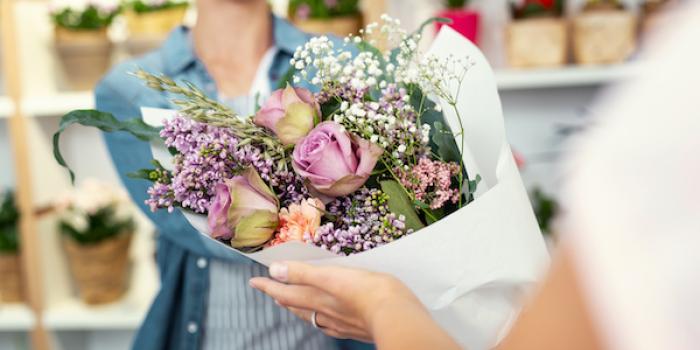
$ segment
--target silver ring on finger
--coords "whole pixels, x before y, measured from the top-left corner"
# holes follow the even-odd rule
[[[318,324],[317,319],[317,315],[318,315],[316,311],[313,311],[311,315],[311,316],[310,320],[313,327],[317,329],[323,329],[323,327],[320,327]]]

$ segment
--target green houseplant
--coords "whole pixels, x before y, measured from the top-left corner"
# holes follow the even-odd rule
[[[99,304],[111,302],[120,298],[126,290],[128,259],[128,251],[135,226],[128,197],[124,192],[105,184],[93,181],[86,181],[82,186],[64,197],[57,206],[60,213],[59,230],[63,236],[63,243],[74,279],[81,297],[87,304]]]
[[[290,0],[289,5],[289,18],[299,27],[305,31],[313,33],[328,33],[343,37],[351,33],[357,33],[362,24],[362,18],[359,4],[359,0]]]
[[[99,2],[73,3],[67,4],[57,3],[52,6],[49,13],[55,29],[55,43],[58,54],[63,64],[66,75],[72,88],[81,90],[93,88],[97,81],[109,67],[111,59],[112,45],[108,37],[107,30],[121,10],[117,3],[103,0]]]
[[[2,276],[0,283],[0,301],[5,302],[18,302],[22,300],[21,276],[20,269],[19,242],[19,222],[20,214],[15,204],[14,195],[11,191],[0,192],[0,276]]]

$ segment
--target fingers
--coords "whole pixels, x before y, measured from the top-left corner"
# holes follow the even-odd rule
[[[281,282],[292,284],[306,285],[315,287],[325,291],[335,290],[338,286],[345,283],[344,272],[349,269],[338,267],[318,267],[299,262],[289,261],[290,262],[274,263],[270,266],[270,273],[271,277]]]
[[[326,310],[328,305],[328,296],[322,291],[313,287],[283,284],[267,278],[256,277],[250,280],[250,285],[254,288],[259,290],[276,300],[278,304],[287,307],[293,307],[310,310]]]
[[[370,337],[363,331],[346,323],[341,320],[329,317],[322,313],[316,313],[316,323],[318,327],[324,334],[340,339],[354,339],[367,342],[371,342]],[[286,308],[301,319],[306,321],[312,323],[311,318],[314,311],[290,307]]]

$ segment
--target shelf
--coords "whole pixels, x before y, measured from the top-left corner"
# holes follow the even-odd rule
[[[36,117],[43,117],[60,116],[74,109],[89,109],[94,108],[94,98],[91,91],[84,91],[80,92],[65,92],[44,96],[32,96],[24,98],[22,102],[22,110],[25,115]]]
[[[569,87],[591,86],[600,85],[611,83],[632,78],[638,74],[641,70],[639,63],[627,63],[618,65],[602,66],[571,66],[562,68],[544,69],[502,69],[496,71],[497,83],[500,91]]]
[[[10,98],[5,96],[0,96],[0,119],[5,118],[9,118],[14,112],[14,105]]]
[[[30,308],[23,304],[0,304],[0,332],[5,332],[28,331],[34,327],[35,323],[35,318],[33,313]]]
[[[113,330],[134,330],[139,327],[148,309],[148,303],[128,299],[107,305],[101,306],[88,306],[76,299],[72,299],[46,309],[44,313],[43,320],[44,326],[48,329],[56,331]]]

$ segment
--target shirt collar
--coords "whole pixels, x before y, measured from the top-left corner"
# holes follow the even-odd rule
[[[179,26],[173,30],[165,41],[161,49],[162,54],[164,58],[165,70],[168,75],[174,75],[181,72],[197,61],[192,42],[189,28],[183,26]],[[273,15],[272,18],[274,45],[281,51],[291,56],[295,51],[297,47],[303,45],[308,39],[308,35],[297,28],[284,19]]]

